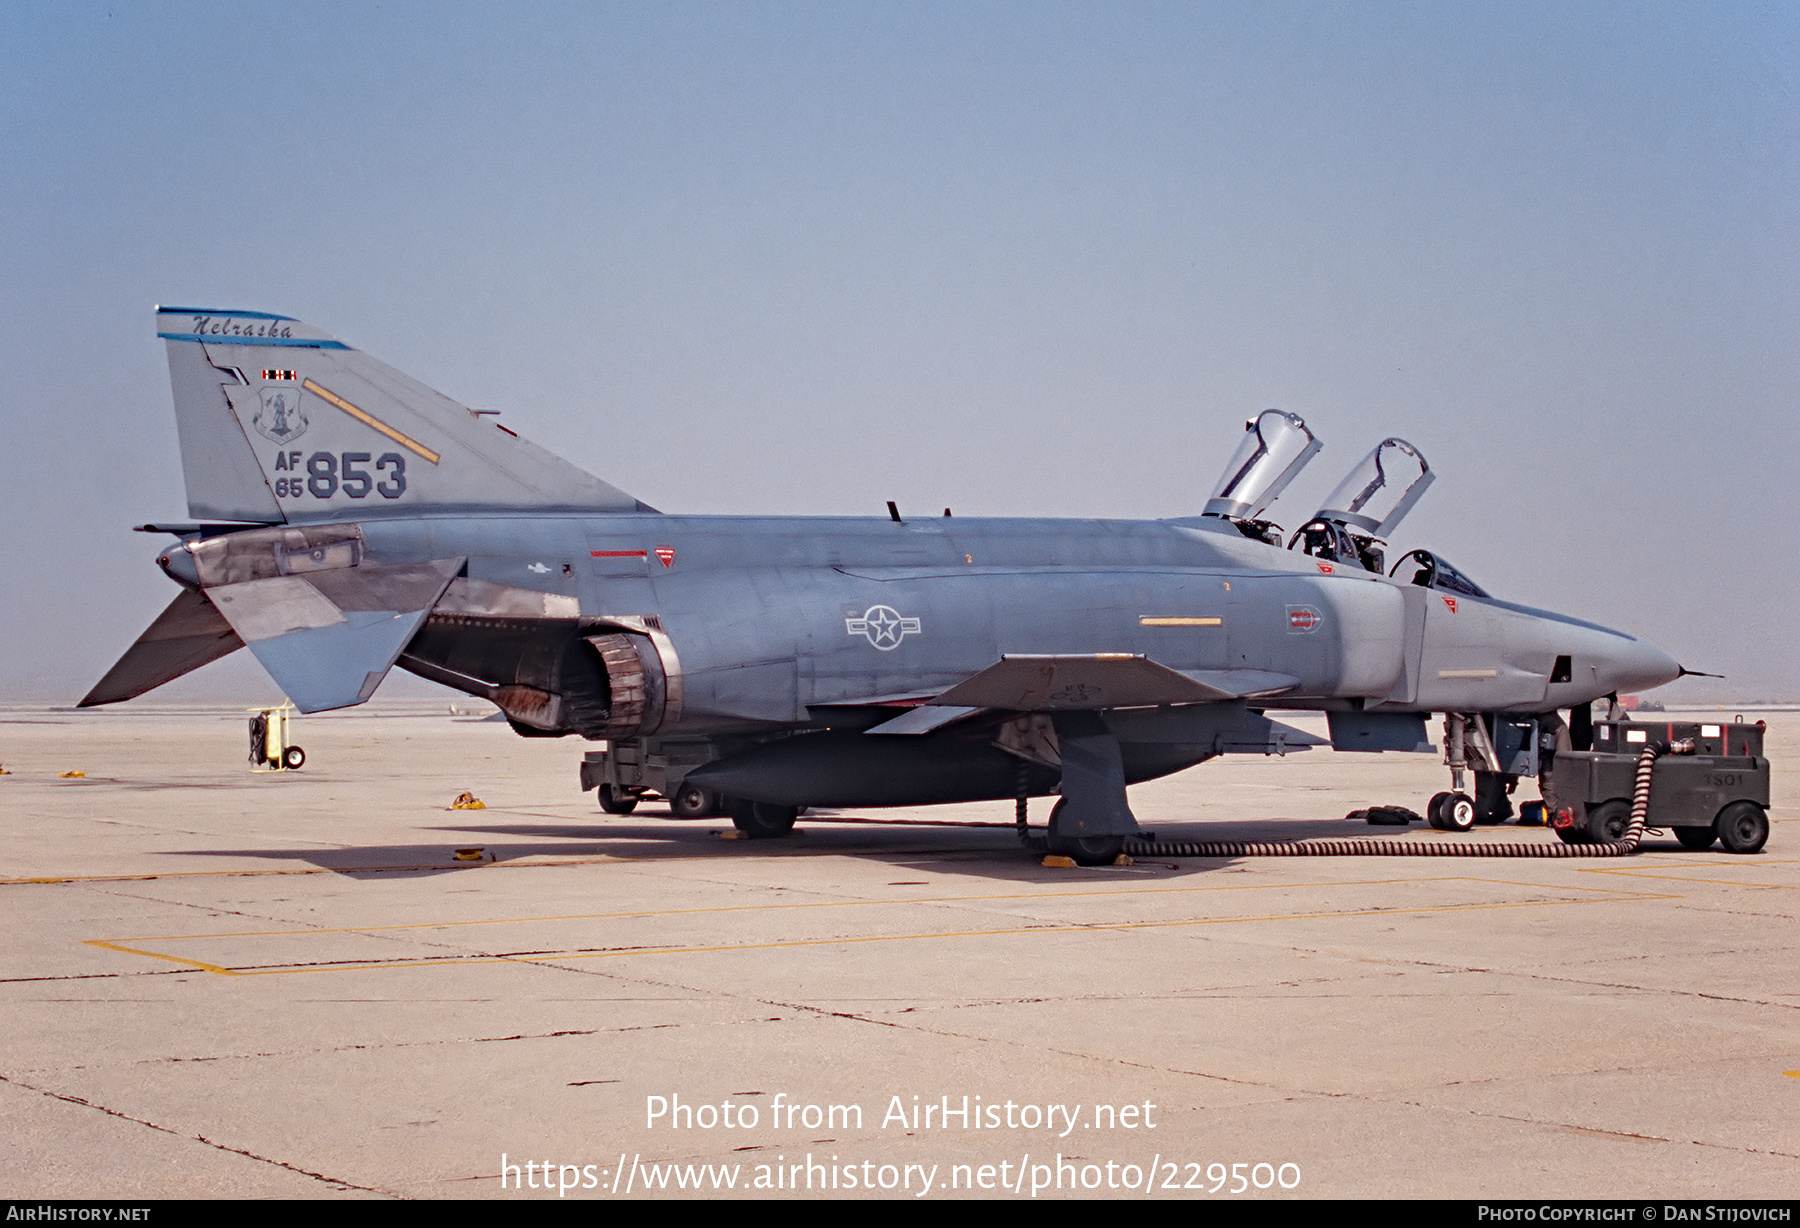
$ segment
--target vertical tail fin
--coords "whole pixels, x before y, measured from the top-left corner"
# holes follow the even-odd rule
[[[300,321],[265,313],[158,307],[158,336],[166,341],[191,516],[266,523],[401,516],[426,512],[511,510],[621,512],[655,511],[627,494],[518,437],[515,433]]]

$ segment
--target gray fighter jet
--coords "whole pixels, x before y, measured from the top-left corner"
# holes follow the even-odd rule
[[[1319,740],[1265,717],[1267,707],[1324,710],[1339,749],[1428,749],[1425,715],[1443,712],[1457,790],[1433,800],[1432,822],[1455,829],[1511,812],[1505,795],[1557,745],[1579,744],[1591,700],[1672,680],[1681,668],[1658,648],[1617,630],[1493,598],[1438,555],[1415,550],[1384,575],[1382,544],[1434,477],[1419,451],[1397,438],[1377,445],[1288,543],[1262,513],[1321,446],[1298,416],[1270,410],[1255,417],[1201,514],[1160,521],[916,518],[736,518],[665,515],[345,344],[287,316],[159,307],[156,327],[167,348],[192,523],[140,527],[176,538],[155,560],[181,591],[82,704],[127,700],[245,645],[305,713],[365,702],[393,665],[495,703],[519,734],[604,740],[581,764],[582,780],[614,814],[653,794],[684,816],[723,811],[752,838],[786,833],[803,807],[875,807],[1058,795],[1048,827],[1051,845],[1085,862],[1109,861],[1137,829],[1126,787],[1228,753],[1277,753]]]

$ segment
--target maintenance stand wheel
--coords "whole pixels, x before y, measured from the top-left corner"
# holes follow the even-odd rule
[[[1590,807],[1587,813],[1586,833],[1589,842],[1598,844],[1620,842],[1630,822],[1632,803],[1624,799],[1612,799]]]
[[[1112,865],[1123,852],[1126,837],[1122,835],[1094,836],[1076,836],[1064,834],[1061,829],[1061,818],[1065,811],[1066,799],[1059,799],[1053,808],[1048,820],[1048,848],[1051,853],[1066,856],[1083,866]]]
[[[742,799],[730,799],[729,810],[734,826],[746,836],[752,839],[774,838],[787,835],[792,831],[799,812],[799,807],[749,801]]]
[[[1714,822],[1721,842],[1727,851],[1736,854],[1755,854],[1763,848],[1770,831],[1767,815],[1759,805],[1748,801],[1738,801],[1725,806]]]
[[[1476,822],[1476,806],[1472,798],[1463,793],[1441,793],[1434,796],[1428,808],[1428,820],[1440,830],[1464,832],[1471,830]]]
[[[284,767],[290,770],[296,770],[303,766],[306,757],[303,749],[297,746],[289,746],[283,753],[282,760]]]
[[[632,794],[615,791],[612,785],[604,783],[598,787],[597,794],[599,805],[604,812],[616,815],[627,815],[634,811],[638,803],[638,798]]]
[[[669,800],[670,813],[676,818],[689,819],[702,818],[719,812],[719,799],[716,793],[702,786],[684,783]]]
[[[1684,848],[1695,851],[1702,851],[1710,848],[1717,838],[1717,832],[1711,827],[1678,826],[1673,829],[1676,838]]]

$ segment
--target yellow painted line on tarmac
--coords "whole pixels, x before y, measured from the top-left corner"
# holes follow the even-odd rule
[[[1796,884],[1766,883],[1751,882],[1742,880],[1726,880],[1644,872],[1612,871],[1623,876],[1654,879],[1683,883],[1725,885],[1756,888],[1793,890],[1798,888]]]
[[[1718,860],[1709,858],[1705,861],[1684,862],[1669,864],[1665,870],[1632,869],[1622,865],[1577,867],[1583,872],[1625,877],[1648,878],[1683,883],[1723,885],[1769,889],[1796,890],[1800,885],[1788,883],[1769,883],[1749,881],[1741,879],[1721,879],[1677,873],[1684,869],[1716,871],[1722,867]],[[1751,870],[1794,864],[1792,860],[1772,861],[1757,859],[1740,859],[1738,863],[1726,862],[1725,868]]]
[[[234,968],[203,964],[156,952],[136,951],[131,952],[170,960],[225,975],[252,976],[514,963],[538,964],[590,959],[718,953],[964,938],[983,938],[1077,932],[1132,931],[1266,922],[1455,913],[1587,903],[1614,903],[1646,898],[1677,898],[1620,893],[1594,900],[1553,900],[1393,909],[1382,908],[1332,912],[1271,914],[1245,917],[1205,918],[1160,921],[1039,925],[989,929],[784,940],[759,943],[631,948],[597,951],[478,956],[450,956],[434,959],[349,961],[267,967],[247,966]],[[124,946],[90,940],[90,944],[126,951]]]
[[[243,975],[239,972],[223,966],[188,959],[163,953],[132,948],[102,940],[87,940],[86,944],[145,957],[164,960],[192,967],[196,969],[228,976]]]

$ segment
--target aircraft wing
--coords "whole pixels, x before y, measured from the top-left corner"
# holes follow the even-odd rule
[[[917,735],[927,733],[980,711],[992,709],[1021,712],[1094,711],[1109,709],[1211,703],[1276,695],[1295,687],[1299,680],[1289,675],[1253,670],[1217,671],[1176,671],[1135,653],[1080,655],[1012,655],[867,732],[874,734]]]
[[[358,567],[255,579],[211,587],[206,592],[220,614],[303,713],[353,705],[368,699],[465,561],[461,557],[418,564],[364,564]]]
[[[1176,671],[1136,654],[1107,653],[1087,655],[1011,655],[927,701],[932,706],[968,706],[1023,711],[1068,711],[1214,702],[1278,694],[1298,684],[1297,677],[1261,671]]]
[[[184,589],[77,706],[86,707],[131,699],[244,646],[244,641],[206,596],[197,590]]]

